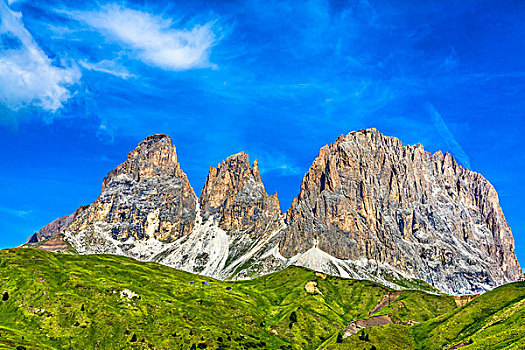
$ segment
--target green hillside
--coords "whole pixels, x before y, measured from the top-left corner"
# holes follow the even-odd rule
[[[499,287],[478,297],[468,304],[447,314],[413,328],[412,334],[419,345],[419,349],[441,349],[440,345],[449,348],[461,343],[470,345],[461,348],[466,350],[475,349],[525,349],[525,282],[518,282]]]
[[[506,346],[523,337],[525,284],[517,283],[499,288],[458,309],[451,297],[416,291],[397,292],[373,282],[352,280],[322,275],[304,268],[292,267],[270,275],[248,281],[230,282],[213,280],[153,263],[143,263],[124,257],[108,255],[71,255],[26,248],[0,251],[0,348],[13,349],[270,349],[396,349],[441,349],[440,344],[453,346],[464,340],[473,342],[467,349],[472,349],[474,344],[487,344],[487,349],[498,348],[496,343]],[[344,327],[356,321],[365,323],[384,318],[396,323],[361,330],[343,339]]]
[[[525,349],[525,282],[517,282],[497,288],[480,296],[461,308],[457,308],[450,312],[422,323],[407,327],[394,324],[362,330],[355,335],[346,339],[340,344],[333,344],[327,349],[423,349],[427,350],[438,349],[460,349],[464,350],[483,349],[489,350],[496,349]],[[387,307],[381,312],[388,312]]]

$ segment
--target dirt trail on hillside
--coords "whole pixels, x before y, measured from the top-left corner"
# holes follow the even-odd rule
[[[343,337],[344,338],[348,337],[358,332],[364,328],[369,328],[393,323],[393,322],[389,315],[381,315],[379,316],[374,316],[364,319],[360,319],[351,323],[345,327]],[[368,315],[369,316],[380,311],[384,308],[392,303],[399,297],[401,293],[400,291],[395,291],[397,292],[386,293]]]
[[[393,302],[401,295],[401,291],[398,291],[394,292],[385,294],[379,302],[369,314],[369,316],[381,310],[385,307],[389,305]]]
[[[382,315],[380,316],[373,316],[369,318],[365,319],[360,319],[346,326],[344,330],[343,338],[348,337],[358,332],[364,328],[369,328],[393,323],[389,315]]]

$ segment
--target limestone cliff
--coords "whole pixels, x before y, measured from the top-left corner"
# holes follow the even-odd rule
[[[192,231],[195,222],[197,198],[187,178],[177,161],[176,149],[167,135],[151,135],[140,143],[136,149],[129,153],[126,161],[109,173],[103,181],[101,194],[97,200],[75,218],[65,231],[66,237],[79,252],[90,252],[123,253],[140,258],[150,256],[155,253],[150,241],[157,243],[170,243]],[[142,249],[145,245],[149,249]]]
[[[450,154],[425,152],[421,145],[405,146],[396,138],[384,136],[375,129],[368,129],[340,136],[335,143],[323,147],[305,176],[298,196],[287,213],[288,228],[280,243],[281,253],[288,258],[315,248],[343,261],[358,261],[363,265],[377,265],[379,269],[385,267],[428,282],[441,290],[452,292],[476,292],[521,278],[520,268],[515,255],[513,238],[498,202],[498,196],[492,185],[480,175],[460,166]]]
[[[188,238],[160,253],[154,260],[171,266],[220,278],[239,276],[243,265],[257,264],[257,258],[267,247],[276,245],[276,237],[284,225],[284,217],[281,213],[277,194],[268,195],[261,180],[257,160],[250,166],[248,155],[242,152],[229,157],[215,168],[211,167],[199,199],[200,209],[194,231]],[[280,268],[282,263],[278,261],[277,266],[267,263],[258,267],[254,273],[271,272],[273,268]]]
[[[248,155],[242,152],[229,157],[215,168],[211,167],[199,200],[200,206],[204,220],[206,220],[211,216],[217,216],[219,220],[219,226],[226,231],[247,231],[257,235],[261,234],[273,223],[277,220],[281,213],[277,194],[267,195],[259,173],[257,159],[253,164],[253,168],[250,167]]]

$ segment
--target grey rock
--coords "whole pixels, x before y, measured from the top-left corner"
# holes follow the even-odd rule
[[[521,278],[520,268],[514,253],[514,240],[498,202],[498,197],[492,185],[480,175],[460,166],[450,154],[425,152],[422,145],[404,146],[397,138],[384,136],[375,129],[367,129],[339,137],[335,143],[323,147],[304,178],[299,196],[295,199],[287,215],[288,228],[280,243],[281,252],[286,258],[305,252],[315,246],[338,259],[353,261],[373,261],[389,267],[408,276],[426,281],[444,291],[454,293],[471,293],[486,290]]]

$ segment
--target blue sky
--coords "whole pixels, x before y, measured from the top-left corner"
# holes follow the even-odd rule
[[[503,210],[514,233],[519,261],[525,261],[525,218],[522,214],[522,200],[525,196],[525,137],[525,3],[518,1],[270,1],[192,1],[173,3],[146,1],[113,2],[0,0],[0,147],[2,154],[0,205],[0,247],[16,246],[46,223],[96,199],[100,191],[102,178],[122,161],[145,136],[155,133],[169,133],[178,149],[179,160],[198,195],[210,166],[241,150],[258,159],[268,193],[278,192],[283,212],[298,193],[300,182],[320,147],[353,130],[375,127],[385,134],[399,137],[406,144],[422,143],[428,151],[449,151],[464,165],[484,175],[498,190]]]

